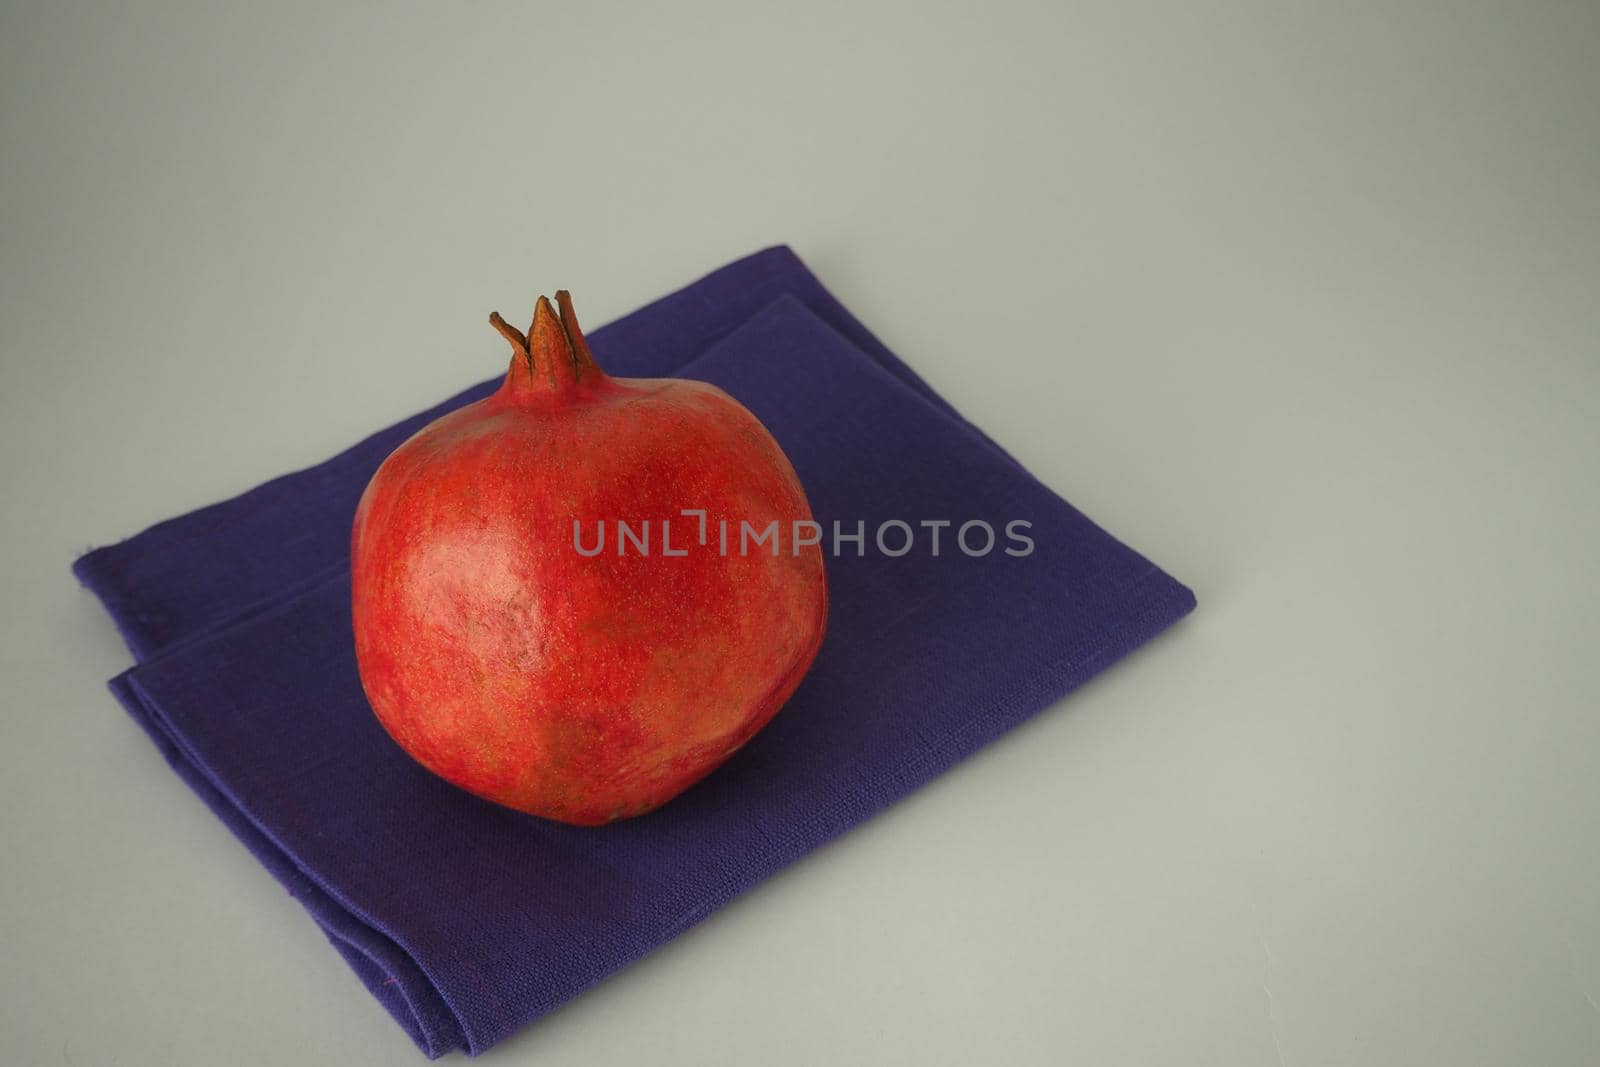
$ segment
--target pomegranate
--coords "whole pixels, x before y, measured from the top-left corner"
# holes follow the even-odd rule
[[[495,313],[490,320],[515,351],[499,391],[437,419],[397,448],[376,471],[359,502],[352,531],[351,578],[355,647],[361,682],[380,723],[402,748],[429,770],[478,796],[532,814],[573,824],[596,825],[654,810],[711,772],[764,726],[792,694],[819,651],[828,609],[824,567],[816,538],[794,533],[814,523],[798,477],[775,441],[751,412],[715,386],[694,381],[611,378],[596,365],[563,290],[558,311],[541,295],[526,336]],[[747,526],[765,540],[740,539]]]

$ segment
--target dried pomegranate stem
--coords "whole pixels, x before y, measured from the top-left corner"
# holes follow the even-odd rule
[[[571,387],[588,374],[602,376],[577,322],[568,290],[559,290],[556,295],[559,311],[542,295],[538,298],[533,320],[526,334],[506,322],[497,312],[491,313],[489,322],[511,344],[518,359],[511,368],[504,388],[512,394],[522,394],[530,391],[560,393]],[[518,374],[518,362],[527,373]],[[546,384],[547,390],[538,387]]]

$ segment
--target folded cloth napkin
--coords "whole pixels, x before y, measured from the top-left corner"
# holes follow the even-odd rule
[[[824,648],[798,692],[765,730],[708,779],[655,813],[598,829],[572,828],[500,808],[433,778],[388,739],[365,702],[354,663],[348,603],[348,534],[363,485],[390,449],[442,412],[491,392],[497,378],[373,436],[334,458],[83,556],[73,569],[109,610],[139,663],[110,686],[180,775],[313,916],[365,984],[430,1057],[461,1047],[474,1055],[700,921],[732,898],[905,795],[1153,637],[1193,607],[1192,593],[1053,494],[953,410],[837,303],[789,249],[776,247],[742,259],[590,335],[598,361],[613,375],[694,377],[725,388],[764,421],[792,460],[823,528],[832,606]],[[987,521],[997,540],[986,555],[967,555],[955,535],[969,520]],[[918,541],[902,556],[903,530],[888,526],[883,551],[874,533],[893,518],[909,524]],[[948,520],[936,555],[924,520]],[[1034,549],[1004,536],[1015,519]],[[968,547],[983,548],[982,527],[971,528]]]

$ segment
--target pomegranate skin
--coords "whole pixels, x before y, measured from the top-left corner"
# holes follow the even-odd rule
[[[563,291],[560,314],[541,296],[528,335],[491,316],[516,353],[500,391],[430,423],[393,452],[370,480],[355,514],[351,550],[352,611],[358,672],[377,719],[401,747],[435,774],[481,797],[540,817],[594,826],[654,810],[711,772],[765,725],[792,694],[818,653],[827,620],[827,590],[820,548],[794,536],[795,523],[813,518],[799,481],[777,444],[752,414],[715,386],[691,381],[609,378],[595,365]],[[777,551],[753,541],[740,552],[741,522],[759,534],[775,521]],[[602,551],[592,553],[601,522],[606,535]],[[730,534],[723,554],[719,523],[725,519]],[[627,523],[635,538],[618,537],[618,521]],[[636,537],[648,529],[646,555]]]

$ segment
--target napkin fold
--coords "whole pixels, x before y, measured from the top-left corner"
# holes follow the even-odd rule
[[[694,377],[725,388],[765,422],[796,467],[823,533],[831,602],[828,632],[814,668],[774,721],[712,776],[655,813],[594,830],[564,826],[494,806],[442,782],[413,762],[385,735],[366,703],[355,668],[349,613],[348,536],[355,505],[368,478],[392,448],[439,414],[493,391],[496,378],[370,437],[334,458],[83,556],[73,569],[108,609],[138,662],[110,687],[178,773],[311,914],[360,978],[430,1058],[458,1048],[478,1053],[698,922],[734,897],[918,787],[1120,658],[1193,609],[1192,593],[1047,489],[948,405],[850,315],[786,247],[748,256],[590,335],[598,361],[613,375]],[[970,556],[955,539],[960,525],[977,519],[996,533],[991,550]],[[891,525],[884,551],[874,533],[893,519],[912,528],[912,550],[896,556],[906,535]],[[924,521],[947,520],[936,555]],[[1032,550],[1004,534],[1017,521]]]

